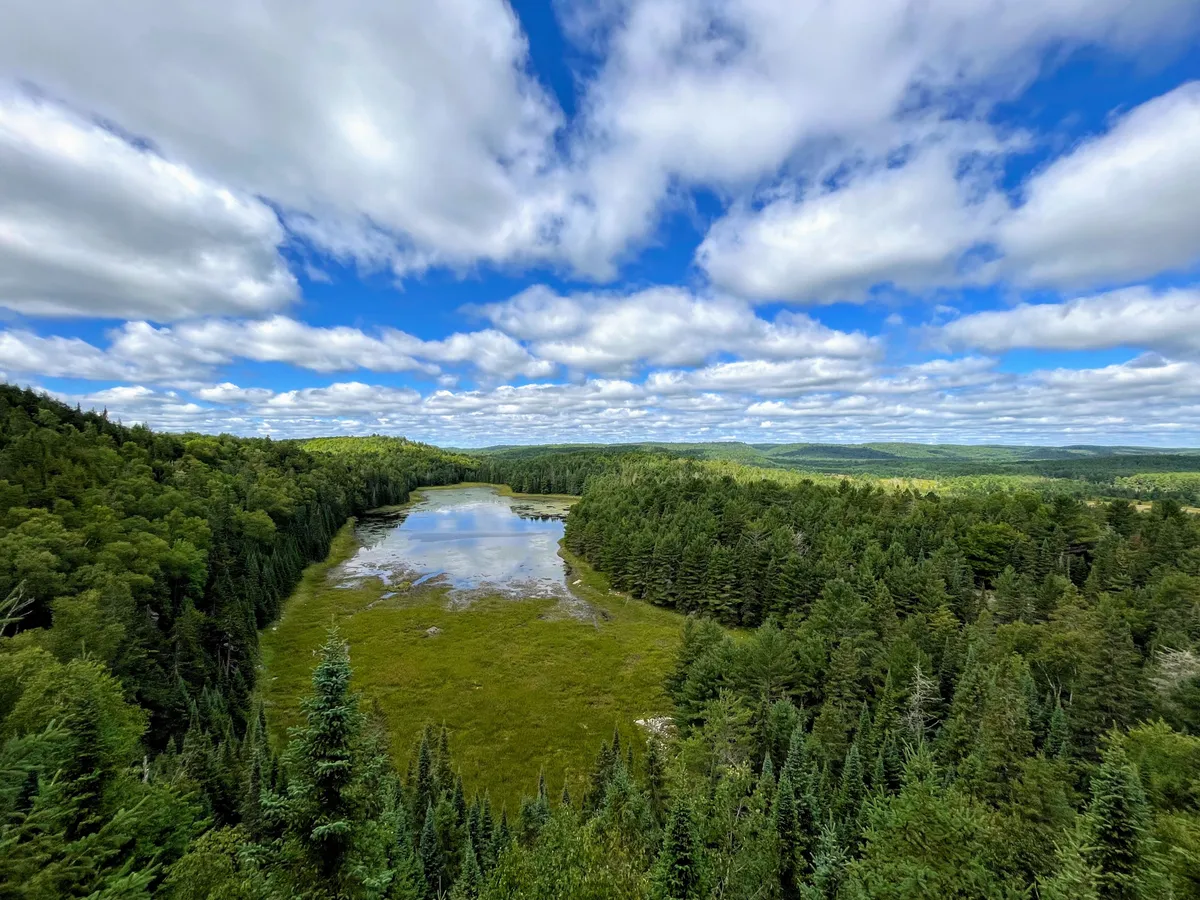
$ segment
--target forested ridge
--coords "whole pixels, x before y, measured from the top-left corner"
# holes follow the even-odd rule
[[[0,388],[0,597],[4,630],[0,655],[0,715],[4,741],[0,765],[0,897],[134,896],[160,882],[167,866],[205,825],[236,822],[261,735],[253,703],[258,629],[274,618],[305,565],[326,555],[331,537],[352,513],[405,500],[411,487],[460,481],[470,470],[470,460],[397,438],[356,446],[352,452],[310,452],[295,442],[154,433],[143,427],[127,428],[27,391],[6,385]]]
[[[1015,490],[941,495],[863,483],[777,479],[650,450],[461,455],[394,438],[334,438],[302,442],[151,433],[5,386],[0,406],[0,898],[480,898],[1022,898],[1121,900],[1200,896],[1200,523],[1169,498],[1142,512],[1126,501],[1087,503],[1068,495]],[[582,796],[541,780],[518,810],[495,809],[455,772],[452,737],[433,723],[398,771],[387,753],[386,723],[350,689],[352,649],[332,630],[315,664],[304,720],[285,746],[272,746],[255,689],[258,629],[271,621],[306,563],[321,558],[347,516],[404,498],[414,486],[462,480],[505,482],[522,491],[583,494],[568,518],[565,544],[624,592],[689,614],[667,684],[675,716],[648,733],[623,725],[600,747]]]

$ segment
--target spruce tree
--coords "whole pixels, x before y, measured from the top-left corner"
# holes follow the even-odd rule
[[[473,900],[478,897],[482,881],[482,874],[478,860],[474,843],[469,838],[463,852],[463,859],[458,878],[455,884],[455,896]]]
[[[691,811],[685,800],[679,800],[673,807],[652,878],[651,896],[656,900],[689,900],[700,897],[700,882],[699,849],[693,830]]]
[[[293,738],[287,752],[289,831],[321,877],[336,885],[349,876],[346,870],[357,829],[368,813],[365,799],[357,789],[362,774],[357,753],[363,722],[356,697],[349,690],[351,672],[347,648],[336,628],[331,630],[320,651],[320,660],[312,676],[313,694],[302,701],[307,724],[293,731]]]
[[[414,804],[414,812],[419,813],[434,801],[434,782],[433,778],[434,762],[429,739],[429,729],[426,728],[418,750]]]
[[[1129,761],[1119,738],[1113,737],[1103,752],[1101,764],[1091,780],[1091,798],[1085,814],[1086,860],[1097,871],[1098,885],[1097,894],[1100,900],[1141,900],[1144,896],[1149,872],[1148,845],[1149,810],[1137,770]]]
[[[1046,756],[1058,759],[1065,759],[1069,754],[1069,728],[1067,718],[1060,701],[1056,699],[1055,705],[1050,717],[1048,731],[1045,743]]]
[[[437,831],[433,804],[428,804],[419,842],[419,855],[429,897],[438,897],[443,890],[444,874],[444,859]]]
[[[797,818],[795,787],[786,768],[779,781],[775,797],[774,819],[779,841],[780,867],[780,880],[783,897],[787,900],[798,896],[798,884],[801,867],[801,843]]]
[[[1038,889],[1039,900],[1099,900],[1097,871],[1087,860],[1081,836],[1074,831],[1065,842],[1059,846],[1057,854],[1057,871],[1039,880]]]
[[[853,743],[843,765],[841,781],[835,803],[835,817],[838,822],[845,842],[850,843],[857,839],[862,805],[866,795],[865,774],[857,743]]]
[[[457,774],[455,778],[454,790],[452,802],[454,807],[456,824],[460,826],[464,825],[466,821],[467,809],[462,778],[461,774]]]

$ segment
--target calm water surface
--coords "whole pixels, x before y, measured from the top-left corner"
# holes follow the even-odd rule
[[[416,502],[402,510],[384,511],[363,515],[355,529],[361,549],[334,573],[345,587],[357,586],[366,578],[378,577],[387,585],[445,584],[455,592],[480,591],[538,596],[568,596],[565,568],[556,546],[563,535],[567,503],[547,498],[515,498],[502,495],[490,487],[467,487],[434,490],[418,495]]]

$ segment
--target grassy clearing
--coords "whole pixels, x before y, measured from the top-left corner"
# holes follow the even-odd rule
[[[278,740],[300,719],[299,698],[307,691],[316,650],[330,624],[336,622],[350,644],[355,684],[369,705],[377,702],[389,724],[397,764],[404,770],[416,738],[426,722],[445,723],[450,732],[452,750],[470,791],[478,787],[514,811],[520,796],[534,792],[539,770],[544,769],[552,791],[557,794],[566,776],[576,797],[601,743],[617,725],[625,735],[632,735],[635,719],[670,711],[661,683],[677,646],[681,616],[609,591],[605,578],[562,550],[572,573],[573,591],[606,614],[593,623],[560,615],[555,601],[487,597],[464,610],[447,610],[443,588],[419,589],[380,601],[387,588],[377,581],[356,589],[334,588],[328,573],[357,550],[351,521],[337,536],[326,561],[309,566],[278,622],[264,632],[262,685],[272,730]],[[442,632],[432,637],[425,632],[435,625]]]

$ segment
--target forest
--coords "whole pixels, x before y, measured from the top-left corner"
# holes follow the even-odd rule
[[[1001,898],[1127,900],[1200,897],[1200,521],[1177,496],[1152,495],[1157,469],[1119,466],[1126,493],[1053,490],[1053,483],[951,491],[752,468],[657,447],[549,449],[473,454],[384,437],[294,441],[154,433],[6,385],[0,389],[0,898],[231,900],[402,898],[774,898],[778,900]],[[469,481],[504,483],[519,491],[581,495],[567,518],[564,545],[626,595],[687,614],[666,682],[674,716],[649,732],[621,725],[600,741],[584,792],[538,780],[517,809],[497,808],[460,776],[438,709],[406,760],[392,764],[385,719],[351,687],[353,650],[334,626],[315,658],[302,722],[284,742],[273,740],[259,692],[259,631],[274,621],[307,564],[321,560],[347,517],[404,500],[415,487]]]
[[[881,443],[858,445],[806,444],[748,444],[732,441],[691,444],[501,446],[473,452],[487,465],[533,470],[556,468],[572,459],[612,460],[632,455],[656,455],[776,471],[778,477],[794,474],[815,479],[848,476],[956,493],[1019,489],[1050,490],[1086,498],[1173,499],[1192,507],[1200,505],[1200,452],[1193,450],[1160,450],[1130,447],[1030,447],[934,445]]]

